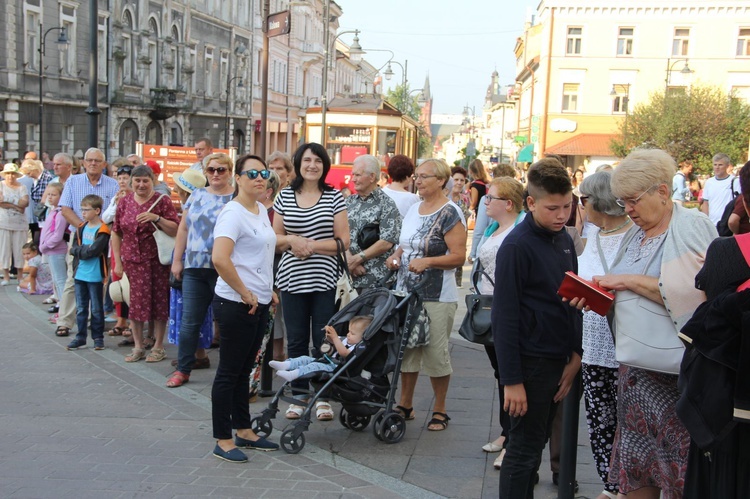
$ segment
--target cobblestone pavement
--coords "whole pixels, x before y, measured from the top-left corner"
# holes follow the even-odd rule
[[[446,432],[426,431],[432,401],[428,378],[420,377],[415,400],[416,419],[407,423],[406,435],[400,443],[390,446],[376,440],[369,427],[361,433],[346,429],[337,422],[314,422],[306,433],[307,444],[300,454],[249,452],[250,462],[236,465],[213,458],[209,397],[218,351],[209,352],[213,369],[194,371],[188,384],[173,390],[163,386],[172,370],[167,360],[156,364],[123,362],[127,349],[115,346],[119,338],[105,338],[106,350],[94,351],[92,347],[71,352],[64,350],[69,338],[55,338],[42,297],[20,295],[10,286],[0,288],[0,332],[3,343],[0,365],[0,497],[27,498],[225,497],[311,498],[450,497],[481,498],[497,497],[498,472],[491,467],[496,454],[483,453],[480,446],[499,434],[495,382],[483,349],[460,338],[454,331],[451,341],[453,370],[447,408],[452,420]],[[578,462],[579,497],[596,497],[600,490],[582,420],[579,431]],[[558,497],[545,456],[535,496],[545,498]],[[285,422],[281,412],[270,440],[277,441]],[[271,399],[261,398],[250,407],[254,414],[262,410]],[[168,359],[176,358],[176,346],[167,346]],[[463,315],[462,303],[456,316],[457,325]]]

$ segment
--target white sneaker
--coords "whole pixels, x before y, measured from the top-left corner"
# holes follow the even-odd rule
[[[4,280],[0,281],[0,286],[7,286],[11,283],[7,280]]]

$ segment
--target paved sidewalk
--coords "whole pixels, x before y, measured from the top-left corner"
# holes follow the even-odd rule
[[[451,343],[454,371],[447,405],[452,420],[446,432],[426,431],[432,401],[428,378],[420,377],[415,401],[416,419],[407,423],[407,432],[400,444],[388,445],[376,440],[369,427],[360,433],[343,428],[338,421],[313,423],[306,435],[306,446],[300,454],[249,452],[250,463],[235,465],[213,458],[209,397],[218,351],[209,352],[213,369],[194,371],[189,383],[176,390],[163,386],[172,369],[168,362],[126,364],[123,358],[129,349],[116,347],[118,338],[106,338],[104,352],[90,348],[68,353],[64,348],[70,338],[55,338],[41,297],[20,295],[10,286],[0,289],[0,335],[4,344],[0,373],[0,497],[40,498],[45,497],[218,497],[323,498],[396,497],[419,498],[444,497],[485,498],[498,497],[498,472],[491,466],[496,455],[483,453],[480,446],[499,434],[495,381],[483,349],[460,338],[454,331]],[[579,432],[579,497],[595,498],[602,489],[594,469],[583,420]],[[546,457],[535,496],[539,498],[557,498]],[[270,440],[277,441],[286,423],[281,412]],[[250,406],[254,415],[263,409],[270,399],[261,399]],[[176,347],[167,346],[169,360],[176,357]],[[456,324],[460,323],[464,307],[460,303]]]

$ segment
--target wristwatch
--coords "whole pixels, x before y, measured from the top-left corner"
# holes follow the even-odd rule
[[[156,220],[153,222],[156,224],[158,224],[160,221],[161,220],[161,216],[158,216]]]
[[[358,256],[362,259],[363,263],[365,261],[367,261],[367,259],[365,255],[364,251],[360,251],[358,254]]]

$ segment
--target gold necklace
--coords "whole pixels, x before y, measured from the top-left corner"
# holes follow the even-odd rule
[[[605,230],[604,228],[600,229],[600,233],[603,234],[609,234],[617,231],[625,227],[631,222],[631,218],[627,218],[624,223],[612,229]]]

